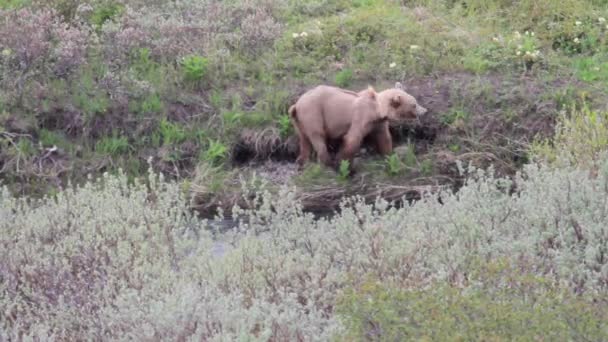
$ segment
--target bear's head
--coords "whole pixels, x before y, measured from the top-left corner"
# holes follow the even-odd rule
[[[388,117],[391,121],[399,121],[417,119],[426,113],[427,109],[417,103],[416,99],[401,88],[399,82],[395,88],[391,88],[383,91],[377,94],[380,103],[381,109]]]

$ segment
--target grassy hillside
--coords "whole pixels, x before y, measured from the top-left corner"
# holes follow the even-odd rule
[[[604,0],[417,0],[413,1],[343,0],[177,0],[0,0],[0,340],[183,340],[328,341],[608,340],[608,202],[608,2]],[[285,110],[309,87],[322,83],[360,91],[369,84],[381,90],[398,81],[431,112],[420,122],[392,127],[396,153],[384,159],[365,149],[356,160],[357,174],[351,178],[315,164],[298,171],[294,163],[298,146]],[[204,214],[234,217],[239,227],[221,233],[191,211],[193,206]],[[331,218],[315,219],[309,212],[340,208]]]
[[[121,168],[131,177],[145,173],[149,158],[156,169],[172,177],[192,178],[198,166],[204,170],[213,167],[216,178],[230,171],[238,162],[272,158],[293,162],[298,147],[285,111],[306,88],[322,83],[360,90],[369,84],[382,89],[399,81],[431,111],[428,120],[419,125],[396,128],[393,133],[400,144],[407,145],[392,159],[363,164],[362,169],[384,183],[396,178],[451,177],[444,164],[459,158],[468,161],[492,160],[510,174],[527,160],[526,147],[537,135],[549,136],[558,112],[584,101],[593,108],[605,107],[608,76],[606,9],[602,1],[407,1],[299,1],[275,0],[249,2],[100,0],[84,2],[67,0],[2,2],[0,85],[0,173],[16,194],[41,194],[92,175]],[[327,182],[328,175],[313,176]]]

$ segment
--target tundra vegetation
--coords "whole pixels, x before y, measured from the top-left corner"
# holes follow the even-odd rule
[[[380,0],[243,0],[223,1],[201,0],[0,0],[0,340],[257,340],[261,341],[358,340],[608,340],[608,22],[607,0],[424,0],[402,1]],[[396,147],[390,157],[361,152],[361,171],[354,177],[313,164],[300,172],[294,166],[298,146],[286,111],[303,92],[316,84],[331,84],[359,91],[370,85],[381,91],[398,81],[430,111],[421,122],[391,128]],[[235,218],[236,228],[220,232],[199,213]],[[316,217],[307,210],[336,206],[339,211],[328,217]]]

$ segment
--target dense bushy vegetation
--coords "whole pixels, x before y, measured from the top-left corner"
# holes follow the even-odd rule
[[[417,338],[470,339],[528,337],[532,339],[546,337],[603,340],[608,338],[608,232],[605,224],[608,220],[608,165],[605,158],[596,178],[590,178],[586,170],[529,165],[515,181],[519,192],[509,195],[511,181],[473,170],[469,182],[457,193],[438,193],[403,209],[394,209],[381,200],[370,206],[356,200],[348,202],[334,218],[317,220],[294,205],[293,192],[286,189],[276,196],[260,192],[255,210],[234,212],[243,218],[238,227],[222,235],[223,248],[219,254],[205,225],[191,216],[179,185],[150,174],[148,182],[129,185],[125,176],[111,176],[33,203],[13,197],[4,189],[0,198],[0,249],[2,337],[34,337],[64,339],[170,339],[182,337],[201,339],[235,339],[253,335],[257,340],[324,340],[347,333],[385,340]]]
[[[608,340],[608,109],[606,105],[608,82],[608,3],[604,0],[464,0],[353,0],[241,0],[227,1],[205,0],[10,0],[0,2],[0,264],[0,340],[258,340],[263,341],[358,340]],[[398,136],[395,153],[383,159],[367,158],[358,179],[311,165],[287,183],[298,187],[278,187],[274,177],[253,178],[228,163],[244,144],[266,156],[288,144],[293,134],[285,109],[305,88],[321,82],[357,90],[371,84],[380,88],[400,80],[431,109],[431,121]],[[362,198],[344,198],[339,211],[329,218],[317,218],[305,211],[300,191],[303,186],[345,188],[357,182],[373,187],[396,181],[394,193],[407,185],[440,184],[447,177],[461,188],[441,189],[413,202],[391,203],[379,198],[372,204]],[[238,220],[235,228],[219,232],[213,222],[198,219],[191,206],[213,202],[234,187],[241,189],[231,216]]]

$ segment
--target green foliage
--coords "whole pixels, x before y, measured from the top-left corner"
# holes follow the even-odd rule
[[[289,104],[290,95],[287,91],[280,89],[276,89],[272,87],[265,89],[264,95],[260,102],[256,106],[256,110],[269,116],[275,118],[279,117],[287,113],[290,103]]]
[[[177,123],[170,122],[165,119],[161,119],[158,130],[162,139],[162,143],[167,146],[177,145],[183,142],[187,137],[187,135],[183,127],[182,127]]]
[[[0,9],[11,9],[20,8],[25,6],[29,4],[31,0],[4,0],[0,1]]]
[[[463,109],[454,109],[440,116],[440,120],[443,124],[448,125],[461,126],[467,123],[470,117],[471,116],[469,112]]]
[[[351,69],[344,69],[342,70],[336,74],[335,79],[335,84],[339,87],[344,88],[348,87],[351,83],[353,78],[353,73]]]
[[[570,111],[560,114],[554,137],[550,139],[538,141],[531,147],[531,153],[537,158],[546,162],[558,165],[568,164],[597,170],[599,167],[604,155],[608,152],[608,111],[597,111],[590,109],[586,104],[579,108],[573,107]]]
[[[608,62],[606,62],[606,58],[596,57],[585,57],[574,60],[574,67],[576,71],[577,77],[581,80],[587,82],[602,81],[608,85]]]
[[[141,103],[139,110],[140,114],[160,113],[164,110],[164,105],[160,98],[158,94],[150,94],[144,98],[144,99]]]
[[[118,156],[127,153],[131,148],[129,143],[127,137],[114,135],[101,138],[96,144],[95,148],[96,152],[107,155],[112,156]]]
[[[415,146],[412,144],[407,143],[405,151],[403,158],[403,161],[406,167],[412,168],[417,166],[417,159],[415,151]]]
[[[228,150],[226,146],[221,141],[209,139],[207,148],[202,154],[202,159],[211,165],[217,165],[223,162],[227,156]]]
[[[339,301],[338,311],[342,316],[347,327],[346,340],[364,340],[372,337],[376,341],[430,340],[444,341],[515,340],[561,340],[579,339],[599,341],[608,338],[608,326],[605,320],[608,316],[608,311],[586,299],[577,297],[563,290],[553,288],[543,291],[549,281],[533,274],[518,274],[516,270],[494,270],[494,277],[485,280],[492,282],[509,279],[510,285],[498,283],[496,287],[483,286],[479,288],[474,286],[465,290],[438,284],[422,290],[400,289],[384,285],[381,281],[370,281],[355,289],[348,289]],[[472,279],[482,285],[481,279]]]
[[[111,106],[110,98],[108,97],[107,93],[100,89],[95,81],[95,80],[104,70],[103,66],[99,65],[93,65],[81,72],[78,79],[73,86],[73,97],[72,99],[75,104],[85,115],[86,119],[91,119],[97,115],[105,114]]]
[[[106,21],[112,20],[122,14],[124,10],[124,6],[118,3],[111,1],[105,1],[97,5],[93,11],[90,18],[91,23],[100,32],[101,28]]]
[[[280,115],[278,121],[279,130],[281,137],[286,138],[293,134],[293,125],[290,116],[286,114],[282,115]]]
[[[514,195],[503,189],[514,181],[471,168],[464,186],[457,194],[447,190],[398,209],[382,199],[367,205],[364,199],[345,199],[338,214],[318,220],[303,211],[296,189],[282,188],[275,196],[258,184],[254,196],[243,199],[248,209],[235,207],[232,213],[238,227],[223,234],[213,234],[223,215],[216,221],[198,220],[181,185],[152,172],[144,179],[129,180],[121,171],[35,201],[23,200],[0,188],[0,268],[4,270],[0,295],[0,310],[12,319],[0,320],[0,335],[3,340],[19,340],[22,335],[33,339],[88,340],[102,339],[169,340],[180,334],[195,340],[236,340],[257,330],[262,340],[330,340],[332,336],[350,340],[452,340],[532,340],[539,335],[549,340],[606,340],[608,322],[605,244],[607,238],[605,200],[608,195],[608,159],[594,178],[587,171],[568,166],[558,170],[537,164],[527,165],[515,180],[518,192]],[[209,178],[218,180],[218,190],[230,180],[210,166],[200,166],[202,183],[192,182],[190,191],[208,193]],[[208,323],[224,329],[200,329]]]
[[[424,159],[420,164],[420,171],[422,175],[426,176],[430,176],[432,175],[434,171],[434,167],[433,162],[431,159]]]
[[[49,147],[56,146],[64,149],[68,147],[69,143],[62,132],[58,131],[50,131],[46,129],[42,128],[39,132],[39,140],[43,147]]]
[[[182,66],[182,72],[184,76],[185,80],[192,82],[198,82],[202,80],[206,75],[209,62],[208,58],[201,56],[191,55],[184,58],[181,64]]]
[[[36,151],[36,149],[33,144],[31,140],[26,138],[22,138],[18,140],[16,147],[19,153],[25,156],[25,157],[29,157],[35,155]]]
[[[385,158],[386,164],[386,169],[387,173],[391,176],[395,176],[399,174],[403,171],[404,166],[403,163],[400,158],[396,153],[393,153]]]
[[[338,168],[338,180],[342,182],[347,182],[351,173],[350,164],[351,163],[347,160],[341,160],[339,165]]]

